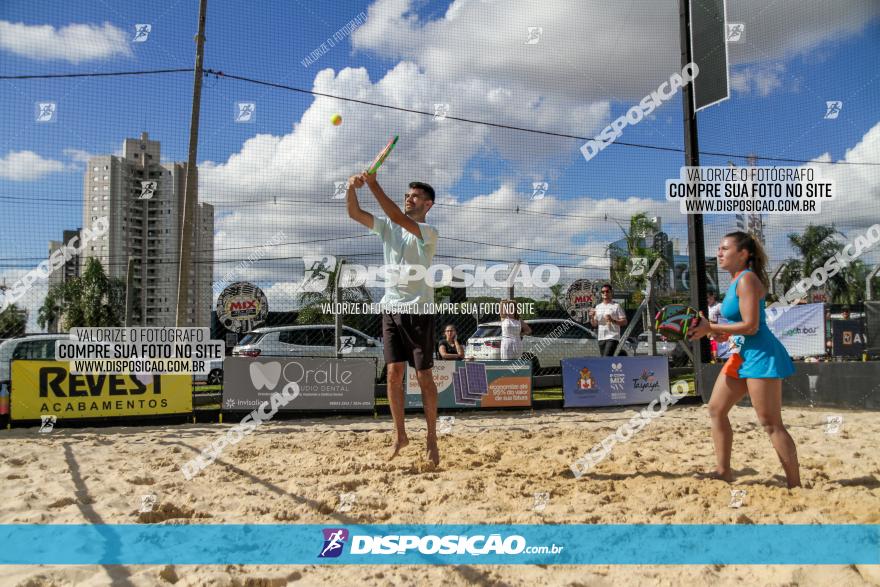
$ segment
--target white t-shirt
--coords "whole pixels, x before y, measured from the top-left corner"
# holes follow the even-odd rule
[[[386,218],[374,218],[372,232],[378,235],[383,241],[383,256],[385,265],[399,267],[402,275],[406,273],[408,266],[421,266],[427,270],[431,265],[435,253],[438,236],[437,229],[426,223],[418,223],[422,237],[421,240],[410,232]],[[424,278],[416,280],[411,278],[407,283],[387,283],[381,304],[406,305],[413,304],[412,309],[406,309],[410,313],[425,313],[423,305],[434,302],[434,291]]]
[[[610,303],[600,303],[595,306],[595,316],[598,323],[598,340],[619,339],[621,331],[620,326],[613,322],[609,324],[605,321],[606,316],[619,320],[623,319],[627,316],[618,303],[614,302]]]
[[[710,322],[716,323],[720,322],[721,314],[721,308],[722,304],[718,302],[716,304],[709,307],[708,310],[708,317]]]

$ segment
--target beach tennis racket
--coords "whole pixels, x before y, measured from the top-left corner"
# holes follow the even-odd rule
[[[378,169],[384,162],[394,148],[400,135],[395,135],[379,153],[373,161],[368,167],[366,171],[367,174],[375,174]]]
[[[655,316],[655,331],[664,336],[670,341],[675,341],[686,340],[690,329],[693,326],[699,321],[699,313],[691,307],[680,304],[671,304],[662,308]]]

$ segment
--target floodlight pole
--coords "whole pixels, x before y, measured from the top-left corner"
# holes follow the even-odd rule
[[[689,287],[691,306],[702,311],[708,317],[705,251],[702,214],[688,214]],[[685,166],[700,166],[696,114],[694,106],[693,81],[683,86],[683,110]],[[690,40],[690,0],[679,0],[680,16],[680,31],[681,65],[682,69],[693,61]],[[694,354],[695,379],[696,391],[708,402],[709,390],[702,389],[701,376],[703,363],[708,363],[711,358],[709,343],[705,337],[696,342],[700,351]]]

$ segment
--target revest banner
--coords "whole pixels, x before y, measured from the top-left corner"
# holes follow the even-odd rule
[[[562,365],[564,407],[595,407],[640,404],[648,404],[662,393],[670,391],[668,368],[668,359],[664,356],[644,357],[599,357],[564,359]]]
[[[794,305],[773,309],[766,314],[768,327],[783,345],[791,356],[819,356],[825,354],[825,338],[824,303]]]
[[[307,410],[358,410],[373,409],[375,402],[375,389],[376,367],[372,359],[301,358],[261,357],[229,357],[224,360],[223,410],[240,410],[251,411],[268,401],[273,394],[292,384],[299,385],[300,394],[280,410],[284,411]]]
[[[67,419],[191,413],[192,409],[192,376],[188,374],[126,374],[120,375],[98,374],[70,374],[70,362],[17,360],[11,363],[11,419],[16,420],[40,420],[42,416],[54,415],[59,420]]]
[[[432,372],[438,392],[438,408],[486,408],[532,406],[531,364],[521,364],[515,361],[496,361],[488,362],[435,360]],[[406,388],[406,407],[423,407],[422,396],[415,369],[407,367],[405,376]]]

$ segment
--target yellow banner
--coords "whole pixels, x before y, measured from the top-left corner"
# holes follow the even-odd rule
[[[16,360],[12,362],[11,389],[11,420],[40,420],[43,415],[54,415],[60,419],[188,413],[192,411],[192,378],[189,374],[157,375],[115,375],[99,374],[77,375],[69,373],[69,362]]]

